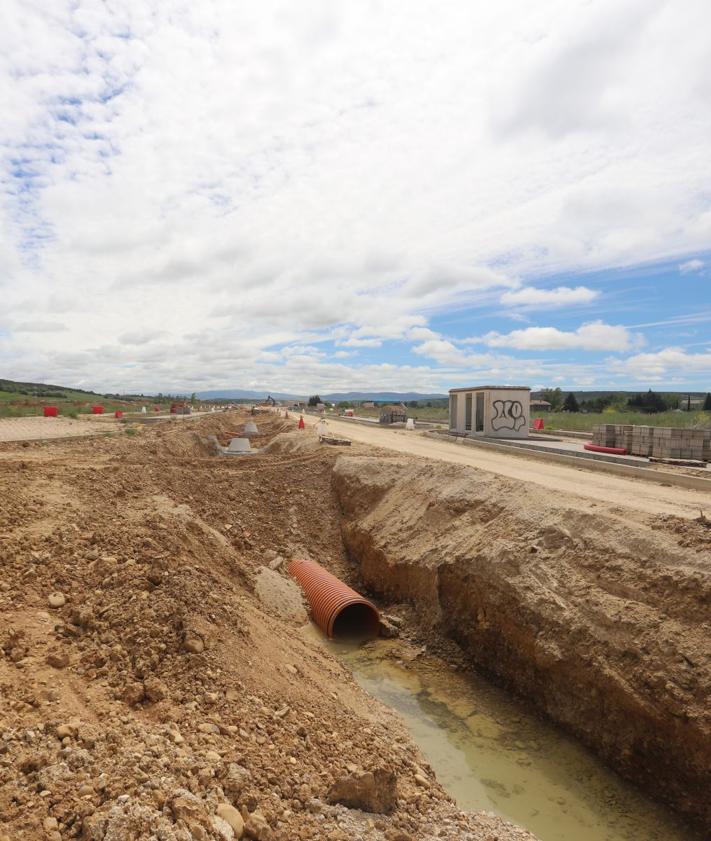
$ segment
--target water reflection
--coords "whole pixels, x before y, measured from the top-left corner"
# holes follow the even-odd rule
[[[666,809],[650,800],[613,773],[576,741],[527,712],[522,705],[481,678],[465,676],[417,660],[408,664],[391,659],[398,645],[383,641],[358,647],[328,643],[329,647],[347,662],[360,686],[399,713],[445,789],[467,810],[489,810],[531,830],[543,841],[698,841],[702,839]]]

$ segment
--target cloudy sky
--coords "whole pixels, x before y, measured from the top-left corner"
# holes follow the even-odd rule
[[[711,390],[711,4],[706,0],[449,0],[335,0],[244,3],[220,0],[5,0],[0,54],[0,376],[112,390],[263,388],[300,392],[358,389],[436,390],[488,381],[583,388],[686,387]]]

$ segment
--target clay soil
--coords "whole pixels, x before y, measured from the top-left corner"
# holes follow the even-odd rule
[[[100,439],[0,445],[0,840],[81,839],[92,841],[209,841],[244,836],[258,841],[437,838],[512,841],[533,836],[492,816],[461,813],[444,793],[395,716],[359,690],[343,666],[299,629],[303,616],[286,576],[285,563],[292,557],[313,557],[353,583],[359,583],[344,548],[331,474],[338,449],[318,445],[312,432],[281,434],[295,426],[271,415],[257,418],[263,434],[252,446],[270,445],[266,453],[246,458],[213,457],[205,437],[214,433],[223,444],[240,433],[247,416],[236,411],[183,424],[165,423]],[[359,785],[384,814],[356,809]]]

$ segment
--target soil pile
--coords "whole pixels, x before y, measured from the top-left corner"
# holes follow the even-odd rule
[[[711,531],[702,524],[670,517],[661,520],[599,507],[593,512],[589,501],[539,491],[529,485],[468,468],[407,458],[341,458],[335,465],[335,485],[345,518],[344,539],[368,586],[383,597],[411,601],[431,627],[456,639],[477,663],[582,738],[616,768],[665,801],[711,826],[711,707],[708,700],[711,683]]]
[[[79,838],[97,841],[154,838],[166,841],[227,841],[244,836],[261,841],[462,839],[511,841],[532,836],[491,816],[462,814],[448,799],[395,717],[356,687],[345,668],[299,632],[291,588],[279,586],[274,576],[285,575],[280,558],[314,557],[340,575],[351,576],[330,479],[335,452],[328,447],[290,454],[289,447],[243,460],[210,456],[204,441],[210,433],[226,444],[248,417],[235,411],[181,424],[168,421],[112,437],[54,444],[4,445],[0,455],[0,839],[14,841]],[[258,446],[286,428],[276,416],[260,416]],[[351,806],[386,803],[383,814],[369,814]]]

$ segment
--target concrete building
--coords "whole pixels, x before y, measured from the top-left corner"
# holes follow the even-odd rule
[[[530,388],[522,386],[495,386],[488,385],[471,387],[450,389],[449,394],[449,432],[467,436],[481,436],[505,438],[527,438],[529,433],[530,417]]]

